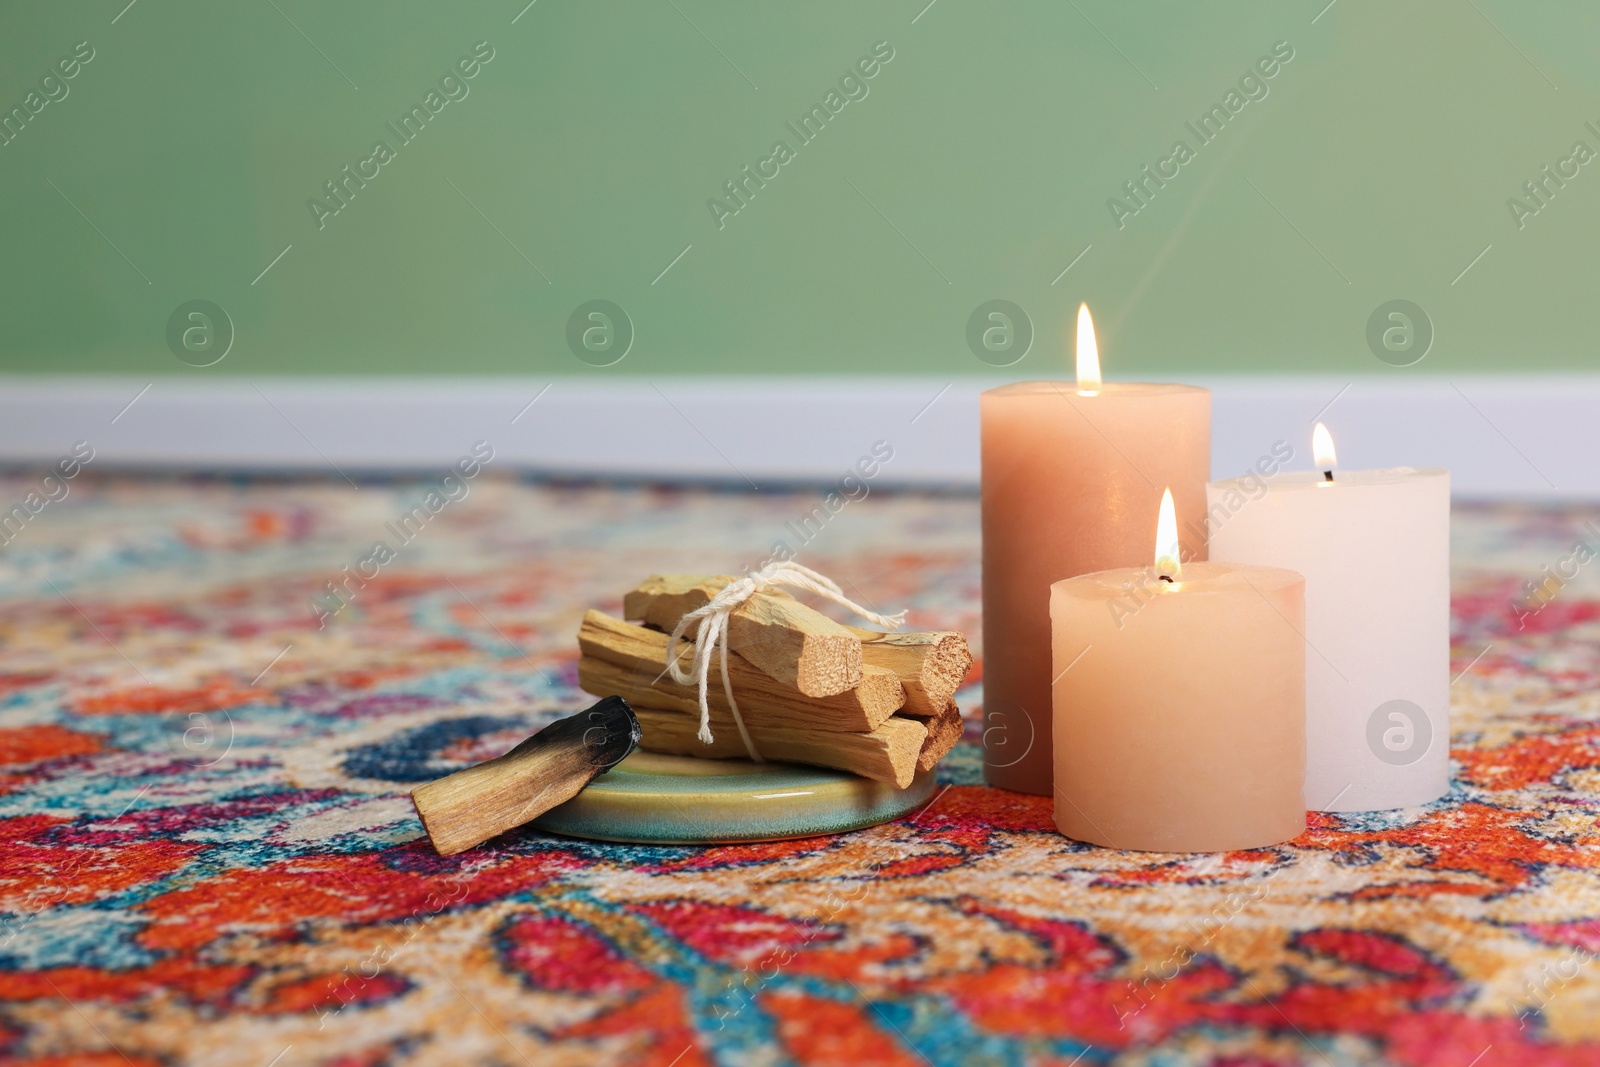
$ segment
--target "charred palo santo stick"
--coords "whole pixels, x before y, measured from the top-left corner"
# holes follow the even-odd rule
[[[918,758],[928,734],[920,722],[895,716],[870,733],[832,733],[786,727],[760,726],[752,721],[746,722],[752,739],[762,756],[770,760],[817,765],[842,770],[903,788],[910,785],[918,769]],[[697,739],[698,719],[675,711],[641,707],[636,710],[643,732],[642,747],[652,751],[709,758],[749,758],[730,716],[713,714],[714,742],[708,746]]]
[[[950,699],[959,688],[973,662],[966,638],[958,632],[883,632],[854,627],[848,627],[862,642],[863,664],[891,669],[899,676],[907,691],[906,712],[926,716],[941,715]]]
[[[728,616],[727,645],[763,672],[809,697],[829,697],[857,687],[861,681],[863,660],[860,639],[847,628],[785,594],[774,591],[754,594]],[[624,596],[624,616],[642,622],[671,633],[682,616],[705,605],[722,588],[734,579],[728,576],[655,575]]]
[[[958,706],[953,699],[949,699],[942,711],[935,715],[927,716],[908,711],[902,712],[901,716],[923,723],[927,731],[927,737],[919,753],[916,767],[920,771],[929,770],[951,751],[962,735],[965,725]]]
[[[583,712],[553,722],[500,756],[412,789],[411,797],[428,834],[440,856],[454,855],[535,818],[577,795],[592,779],[625,758],[640,740],[640,723],[624,698],[610,695]]]
[[[907,691],[893,672],[882,667],[865,667],[859,686],[829,697],[811,698],[757,670],[736,653],[729,654],[729,677],[742,714],[752,723],[793,726],[824,731],[870,732],[906,703]],[[590,670],[591,684],[582,681],[584,666],[580,661],[580,685],[592,694],[617,693],[637,704],[676,710],[698,716],[697,688],[677,683],[665,672],[667,635],[591,610],[585,615],[577,638],[585,659],[602,660],[623,670],[612,672]],[[707,692],[709,706],[726,713],[727,705],[714,659],[713,678]],[[692,645],[680,650],[680,662],[687,670],[692,657]]]

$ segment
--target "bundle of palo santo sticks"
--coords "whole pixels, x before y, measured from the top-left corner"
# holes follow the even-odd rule
[[[906,788],[918,771],[932,768],[961,738],[962,718],[953,696],[973,662],[965,637],[957,632],[887,633],[842,625],[779,590],[757,592],[730,614],[727,627],[729,680],[750,738],[764,759],[826,766]],[[674,681],[667,669],[668,636],[684,615],[701,607],[734,578],[726,576],[662,575],[651,577],[624,596],[624,614],[631,623],[591,609],[579,630],[579,684],[596,696],[620,695],[633,706],[642,729],[642,749],[710,758],[748,758],[730,711],[716,667],[708,691],[714,742],[708,745],[698,740],[699,708],[696,688]],[[679,661],[686,671],[693,661],[693,644],[679,645]]]

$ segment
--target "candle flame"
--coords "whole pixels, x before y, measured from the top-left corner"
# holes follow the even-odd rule
[[[1176,581],[1181,572],[1179,538],[1174,504],[1170,489],[1165,489],[1160,506],[1156,535],[1155,568],[1158,576]]]
[[[1331,435],[1323,423],[1317,422],[1313,431],[1313,452],[1317,469],[1330,473],[1336,466],[1337,462],[1335,449]]]
[[[1076,369],[1079,394],[1087,396],[1097,395],[1101,388],[1102,382],[1097,344],[1090,312],[1085,303],[1080,303],[1077,321],[1076,354]]]

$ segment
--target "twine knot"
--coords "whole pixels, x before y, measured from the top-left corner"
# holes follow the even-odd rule
[[[683,616],[671,634],[666,651],[669,672],[676,683],[697,685],[700,719],[697,737],[704,745],[713,743],[707,697],[708,679],[713,648],[720,649],[720,672],[725,697],[745,748],[753,761],[764,762],[751,738],[737,705],[728,674],[727,624],[731,613],[753,596],[768,589],[783,586],[812,592],[875,624],[894,631],[905,623],[906,611],[884,616],[861,606],[848,598],[834,581],[816,571],[792,561],[777,561],[734,581],[717,592],[707,604]],[[691,669],[680,667],[677,651],[688,627],[700,622]]]

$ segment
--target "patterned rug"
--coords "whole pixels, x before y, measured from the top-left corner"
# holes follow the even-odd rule
[[[1454,782],[1448,799],[1423,809],[1317,818],[1287,846],[1205,857],[1122,853],[1075,844],[1053,832],[1048,801],[984,788],[977,725],[943,767],[935,801],[904,821],[832,838],[732,847],[626,847],[520,832],[449,860],[432,852],[405,794],[409,785],[493,754],[587,700],[575,687],[575,630],[585,607],[619,611],[621,591],[650,571],[754,568],[783,542],[873,605],[910,608],[914,627],[978,630],[977,506],[972,496],[873,492],[808,526],[821,494],[535,484],[484,475],[440,496],[437,482],[83,476],[0,548],[0,1061],[37,1067],[503,1065],[1014,1065],[1552,1067],[1600,1063],[1600,581],[1573,552],[1595,510],[1469,505],[1455,514]],[[23,500],[36,478],[0,478],[0,501]],[[982,705],[976,684],[960,696],[969,715]],[[1576,572],[1531,594],[1524,583]]]

